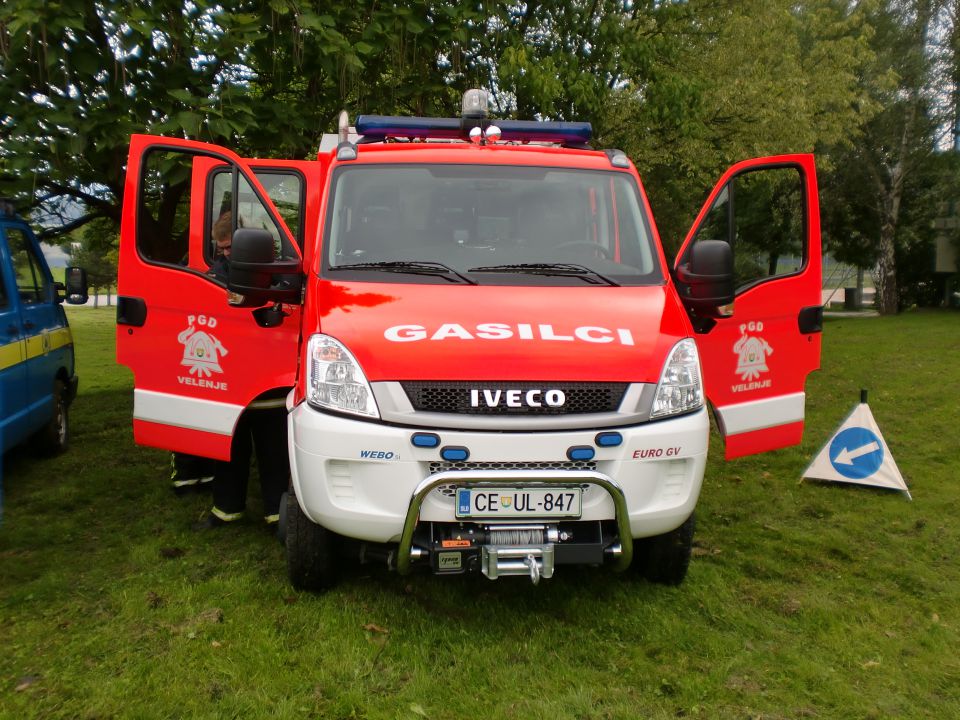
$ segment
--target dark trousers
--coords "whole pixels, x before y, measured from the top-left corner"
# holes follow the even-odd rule
[[[289,459],[287,445],[287,421],[285,408],[254,409],[244,414],[236,427],[231,448],[231,461],[219,462],[213,483],[214,507],[226,514],[240,513],[245,509],[252,454],[255,449],[262,495],[264,516],[276,515],[279,511],[280,497],[287,489],[289,481]]]

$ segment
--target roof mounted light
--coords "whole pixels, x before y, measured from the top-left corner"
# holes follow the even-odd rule
[[[486,119],[489,115],[489,95],[485,90],[479,89],[469,89],[464,93],[462,101],[462,117],[466,119]]]
[[[357,147],[352,143],[346,141],[339,144],[337,150],[336,157],[338,161],[349,161],[356,160],[358,156]]]
[[[629,168],[629,160],[626,154],[622,150],[616,149],[609,149],[604,151],[613,167],[622,168]]]
[[[492,144],[501,140],[502,132],[498,126],[494,125],[489,125],[484,132],[484,137],[487,142]]]
[[[472,143],[476,145],[482,144],[483,136],[483,132],[480,127],[473,127],[469,132],[469,138]]]
[[[348,142],[349,138],[349,117],[347,112],[344,110],[338,115],[338,138],[340,143]]]

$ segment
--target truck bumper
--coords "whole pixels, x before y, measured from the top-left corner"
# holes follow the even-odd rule
[[[580,521],[614,520],[635,539],[673,531],[692,514],[701,488],[708,446],[709,424],[706,409],[677,418],[618,428],[602,428],[602,432],[618,431],[624,439],[618,447],[597,447],[597,428],[556,432],[503,433],[391,426],[322,413],[301,402],[288,414],[292,482],[302,510],[312,521],[340,535],[368,542],[396,543],[410,533],[408,514],[422,522],[457,522],[454,494],[449,486],[468,485],[473,477],[488,484],[491,477],[507,485],[544,484],[543,470],[562,471],[578,477],[584,486]],[[417,432],[433,432],[441,438],[437,448],[414,447],[411,438]],[[591,447],[596,451],[592,462],[571,462],[566,455],[571,447]],[[440,456],[443,447],[467,448],[470,458],[460,462],[447,462]],[[611,490],[614,486],[622,493],[622,504]]]

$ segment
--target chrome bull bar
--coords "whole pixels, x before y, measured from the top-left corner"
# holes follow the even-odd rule
[[[411,499],[400,540],[396,565],[399,574],[404,575],[410,573],[413,556],[422,557],[422,550],[413,547],[413,535],[419,519],[420,510],[425,499],[436,488],[446,485],[469,487],[528,488],[591,484],[604,489],[613,500],[619,539],[619,552],[612,553],[614,570],[621,571],[628,567],[632,559],[633,545],[626,499],[618,483],[606,475],[593,471],[541,470],[478,470],[474,471],[448,471],[429,476],[418,485]]]

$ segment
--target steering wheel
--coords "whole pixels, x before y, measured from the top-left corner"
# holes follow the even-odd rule
[[[596,243],[588,241],[569,241],[555,246],[555,250],[559,250],[571,248],[581,248],[591,250],[595,252],[601,257],[605,259],[611,259],[611,252],[606,248]]]

